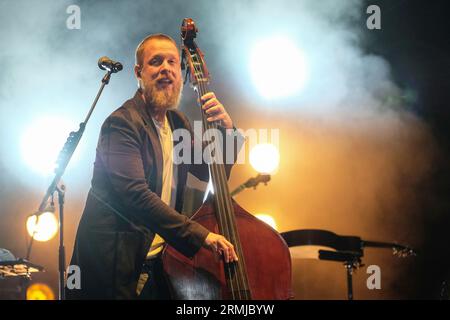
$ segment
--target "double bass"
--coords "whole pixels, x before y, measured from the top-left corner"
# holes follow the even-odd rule
[[[287,299],[292,298],[291,279],[291,259],[288,247],[279,233],[266,224],[247,212],[233,200],[228,189],[227,178],[224,165],[213,161],[209,166],[214,193],[191,218],[211,231],[222,235],[233,244],[239,260],[231,263],[225,263],[223,259],[214,258],[214,253],[204,248],[200,249],[192,259],[187,258],[170,246],[166,246],[162,254],[162,262],[167,284],[172,298],[186,300],[247,300],[254,299],[258,300]],[[197,93],[199,98],[208,92],[209,74],[205,63],[203,54],[194,41],[198,31],[193,20],[186,17],[183,21],[181,28],[182,46],[182,56],[185,61],[191,85]],[[202,111],[203,130],[217,129],[217,124],[208,122],[206,115]],[[215,150],[220,158],[221,146],[216,146]]]

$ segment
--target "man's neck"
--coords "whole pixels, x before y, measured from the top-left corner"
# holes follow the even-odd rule
[[[144,95],[142,93],[141,95],[143,100],[144,100],[146,107],[152,118],[156,120],[158,123],[163,124],[164,124],[167,110],[163,109],[158,109],[154,108],[149,104],[147,102]]]

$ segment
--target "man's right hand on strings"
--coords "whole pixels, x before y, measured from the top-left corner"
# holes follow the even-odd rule
[[[224,259],[226,263],[230,263],[236,261],[238,261],[238,257],[234,249],[234,247],[226,238],[221,235],[210,232],[206,238],[204,243],[204,247],[210,250],[219,255],[223,255]]]

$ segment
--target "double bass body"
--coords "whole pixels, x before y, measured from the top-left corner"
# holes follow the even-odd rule
[[[292,298],[291,281],[291,260],[288,247],[278,232],[246,211],[233,201],[237,225],[242,247],[252,299],[261,300],[267,300],[278,299],[283,300]],[[187,258],[171,247],[166,247],[163,257],[163,264],[170,290],[174,299],[190,300],[233,299],[230,289],[227,285],[224,268],[224,262],[214,257],[214,253],[202,248],[192,259]],[[192,219],[201,224],[213,232],[219,232],[211,197],[196,213]]]

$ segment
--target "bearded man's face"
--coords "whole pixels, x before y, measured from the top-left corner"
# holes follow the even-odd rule
[[[136,72],[136,76],[140,84],[140,87],[144,96],[146,103],[155,109],[173,109],[177,108],[181,99],[182,80],[179,54],[176,46],[171,41],[164,39],[153,39],[145,43],[142,65]]]

